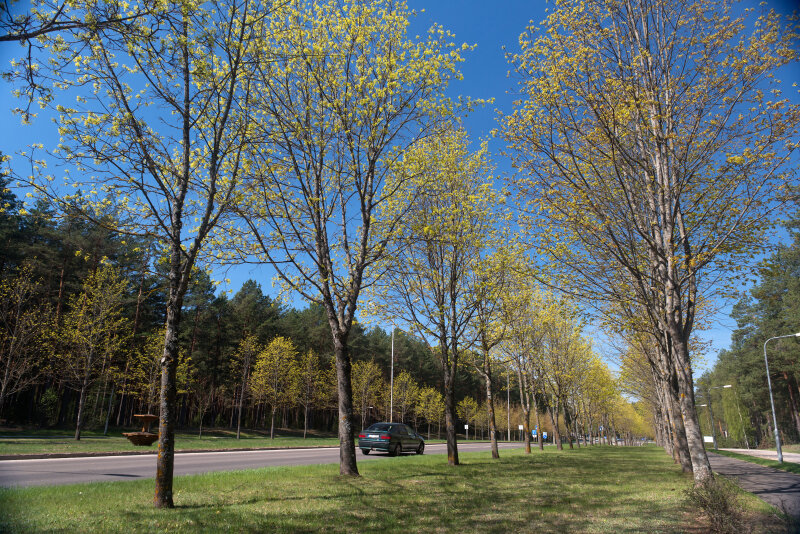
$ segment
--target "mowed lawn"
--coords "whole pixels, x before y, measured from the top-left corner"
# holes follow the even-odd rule
[[[525,455],[521,450],[503,451],[501,460],[492,460],[489,453],[463,453],[461,467],[448,467],[444,455],[406,456],[359,463],[361,478],[339,477],[337,465],[272,468],[181,477],[175,479],[175,510],[156,510],[152,506],[153,480],[0,490],[0,531],[7,532],[306,532],[669,532],[704,531],[702,517],[685,504],[684,491],[692,482],[656,447],[600,447],[564,451],[548,450]],[[771,509],[753,496],[744,495],[743,506],[762,532],[770,532]]]

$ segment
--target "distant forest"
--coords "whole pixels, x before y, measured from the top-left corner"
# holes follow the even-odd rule
[[[106,224],[94,224],[69,213],[57,213],[41,202],[26,210],[10,188],[8,177],[0,177],[0,355],[0,420],[7,425],[73,428],[134,427],[133,413],[157,413],[166,293],[166,271],[157,242],[112,233],[113,219],[106,215]],[[335,375],[331,374],[333,349],[327,318],[322,307],[289,308],[262,292],[260,281],[247,280],[233,296],[215,292],[215,285],[205,270],[197,270],[183,304],[178,427],[197,428],[204,426],[270,429],[271,425],[333,432],[337,423]],[[395,334],[396,416],[411,422],[440,425],[443,417],[440,392],[441,373],[429,348],[420,340],[399,330]],[[354,404],[362,423],[388,417],[391,334],[379,328],[367,329],[358,324],[350,337],[353,362]],[[479,378],[466,366],[458,382],[456,399],[482,399]],[[257,355],[277,340],[288,342],[293,360],[257,361]],[[415,401],[400,405],[404,389],[413,389]],[[282,384],[269,381],[269,373],[288,379]],[[421,392],[428,393],[427,407],[417,402]],[[248,341],[259,350],[248,355]],[[497,390],[506,386],[499,372]]]
[[[731,315],[737,326],[733,332],[731,346],[720,353],[714,368],[697,379],[698,403],[706,405],[698,408],[700,421],[706,435],[711,435],[712,414],[719,446],[774,446],[773,427],[764,356],[764,344],[769,338],[800,333],[800,221],[795,218],[785,226],[789,236],[786,244],[782,244],[760,263],[758,270],[758,283],[734,305]],[[766,348],[779,431],[783,442],[800,442],[800,339],[790,337],[769,342]]]

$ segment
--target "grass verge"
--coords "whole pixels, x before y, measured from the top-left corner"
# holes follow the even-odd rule
[[[797,474],[800,474],[800,464],[789,462],[780,463],[777,461],[738,453],[730,451],[720,450],[712,450],[713,453],[734,458],[769,467]]]
[[[74,440],[70,431],[47,429],[6,431],[0,431],[0,456],[58,454],[77,454],[118,453],[156,451],[157,444],[146,447],[133,446],[121,433],[132,429],[111,429],[106,437],[99,431],[85,430],[80,441]],[[240,440],[235,438],[235,431],[224,429],[204,430],[201,438],[197,432],[176,431],[175,447],[177,451],[200,450],[254,449],[270,448],[335,447],[339,445],[338,436],[310,431],[307,438],[302,438],[302,431],[286,429],[276,429],[276,437],[270,440],[268,432],[250,431],[241,432]],[[426,443],[442,443],[442,440],[432,439]]]
[[[156,451],[156,443],[149,447],[138,447],[133,445],[121,434],[132,430],[113,429],[105,436],[96,431],[84,431],[80,441],[75,441],[68,431],[48,430],[5,432],[0,433],[0,456],[35,454],[65,454]],[[339,442],[336,436],[311,434],[305,439],[291,431],[279,431],[274,439],[270,439],[268,434],[249,431],[241,433],[241,439],[236,440],[235,431],[219,430],[204,431],[201,438],[196,432],[176,431],[175,450],[218,450],[244,448],[272,448],[338,446]]]
[[[488,453],[461,454],[463,465],[451,469],[442,455],[406,456],[360,463],[361,478],[340,477],[336,465],[272,468],[181,477],[175,480],[175,510],[152,509],[153,480],[0,490],[0,532],[214,532],[221,531],[254,532],[600,532],[705,532],[702,518],[688,508],[683,491],[692,482],[656,447],[595,447],[569,451],[548,450],[527,455],[520,450],[503,451],[501,460],[492,460]],[[748,493],[741,500],[750,522],[758,527],[755,532],[769,532],[772,509]]]

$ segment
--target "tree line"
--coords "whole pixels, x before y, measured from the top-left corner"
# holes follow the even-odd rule
[[[520,174],[503,187],[493,170],[486,142],[474,149],[460,121],[479,101],[448,96],[469,46],[453,43],[451,34],[436,24],[423,36],[408,34],[413,13],[404,2],[297,1],[276,5],[266,2],[180,2],[141,7],[126,4],[54,6],[44,0],[38,17],[1,18],[9,40],[27,44],[29,53],[5,77],[23,83],[20,95],[52,109],[61,139],[58,147],[30,146],[30,174],[16,176],[39,198],[113,233],[128,247],[138,239],[153,240],[152,264],[163,270],[163,351],[159,360],[159,447],[155,504],[171,508],[175,428],[183,413],[184,341],[198,269],[204,263],[269,264],[282,284],[323,311],[335,367],[341,475],[358,475],[354,442],[358,312],[404,326],[434,355],[442,393],[449,464],[457,465],[457,398],[465,363],[479,355],[473,368],[485,386],[490,439],[496,442],[495,353],[506,351],[505,362],[515,361],[521,404],[533,415],[548,407],[551,424],[570,436],[606,417],[577,400],[590,395],[569,367],[589,371],[594,365],[569,299],[546,296],[539,303],[553,314],[513,345],[515,314],[514,296],[552,288],[594,309],[595,317],[647,360],[660,401],[653,407],[659,440],[700,483],[711,477],[694,402],[693,333],[707,300],[717,295],[719,274],[731,272],[760,245],[792,177],[800,108],[780,96],[781,82],[772,74],[795,60],[796,30],[773,13],[732,15],[728,3],[563,2],[543,24],[526,28],[510,61],[520,83],[520,100],[512,113],[501,117],[499,131]],[[113,274],[97,268],[82,286],[75,324],[91,317],[93,299],[113,295]],[[74,346],[93,347],[81,325]],[[533,347],[539,358],[519,356],[522,346]],[[558,354],[562,364],[544,364]]]

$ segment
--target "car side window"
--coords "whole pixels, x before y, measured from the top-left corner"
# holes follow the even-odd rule
[[[407,434],[406,427],[402,425],[399,425],[397,428],[397,433],[401,435],[405,435]]]
[[[415,436],[415,432],[410,427],[406,426],[404,427],[409,436]]]

